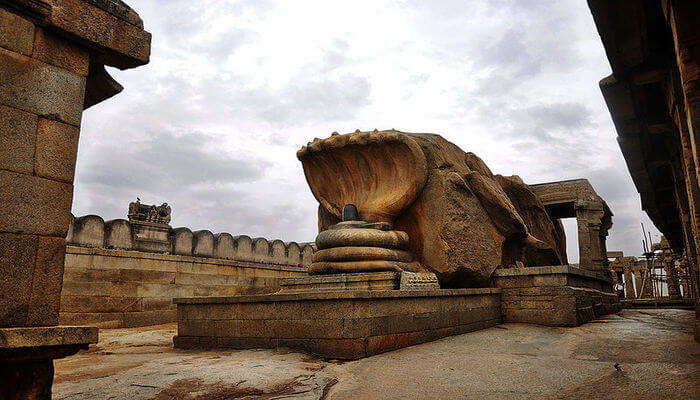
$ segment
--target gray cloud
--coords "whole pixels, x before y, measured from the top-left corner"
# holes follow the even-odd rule
[[[252,159],[237,159],[225,154],[205,150],[204,145],[214,139],[198,133],[189,132],[178,135],[166,132],[158,132],[139,140],[127,143],[117,151],[107,147],[99,147],[93,150],[93,155],[89,160],[90,164],[86,165],[87,173],[81,175],[81,183],[90,184],[105,182],[113,182],[119,185],[136,185],[162,191],[173,185],[220,184],[254,181],[261,178],[268,165],[265,161]]]

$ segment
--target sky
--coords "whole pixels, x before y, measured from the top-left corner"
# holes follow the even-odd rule
[[[597,83],[612,72],[585,0],[344,1],[292,1],[252,0],[187,1],[129,0],[128,4],[138,12],[152,36],[151,59],[148,65],[127,71],[108,70],[125,88],[121,94],[88,109],[83,115],[78,155],[73,207],[73,215],[98,214],[105,219],[126,218],[128,203],[139,197],[143,203],[172,205],[172,225],[297,242],[312,241],[317,233],[317,204],[306,183],[296,151],[313,138],[361,130],[388,129],[435,133],[482,158],[495,174],[518,175],[528,184],[586,177],[615,213],[607,247],[631,255],[641,254],[641,221],[657,240],[659,235],[644,212],[616,141],[616,133]],[[570,262],[578,261],[575,219],[564,220]]]

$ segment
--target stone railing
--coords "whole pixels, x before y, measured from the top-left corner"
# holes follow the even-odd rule
[[[192,231],[184,227],[172,229],[169,234],[170,248],[169,254],[202,257],[209,257],[255,263],[307,267],[310,263],[315,249],[311,244],[307,243],[285,242],[278,240],[270,240],[263,238],[254,238],[244,235],[234,236],[228,233],[219,233],[215,234],[207,230]],[[132,226],[129,221],[122,219],[105,221],[97,215],[88,215],[72,219],[66,239],[67,244],[84,247],[94,247],[110,249],[134,250]]]

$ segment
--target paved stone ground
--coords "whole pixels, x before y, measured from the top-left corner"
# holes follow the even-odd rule
[[[280,350],[210,351],[189,351],[172,349],[175,324],[131,329],[101,330],[99,343],[88,351],[57,362],[53,399],[288,399],[505,399],[700,399],[700,345],[692,340],[693,311],[665,309],[661,310],[630,310],[574,328],[553,328],[520,324],[509,324],[399,350],[352,362],[328,362],[303,354]]]

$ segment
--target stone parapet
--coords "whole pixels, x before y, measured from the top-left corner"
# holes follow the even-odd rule
[[[174,299],[178,307],[178,335],[173,339],[177,348],[267,348],[288,347],[308,351],[327,358],[356,359],[449,336],[486,328],[501,323],[501,290],[490,288],[477,289],[395,290],[347,290],[341,291],[207,298]]]
[[[74,246],[112,249],[135,250],[155,254],[159,253],[233,260],[244,262],[263,264],[306,267],[310,265],[315,249],[310,243],[286,242],[261,238],[254,238],[244,235],[233,236],[228,233],[214,234],[207,230],[192,231],[183,227],[169,230],[166,235],[167,245],[161,251],[159,239],[158,246],[149,247],[138,244],[139,239],[143,242],[146,238],[138,236],[142,233],[142,224],[137,224],[121,219],[106,221],[95,215],[86,215],[71,220],[66,239],[67,243]]]

